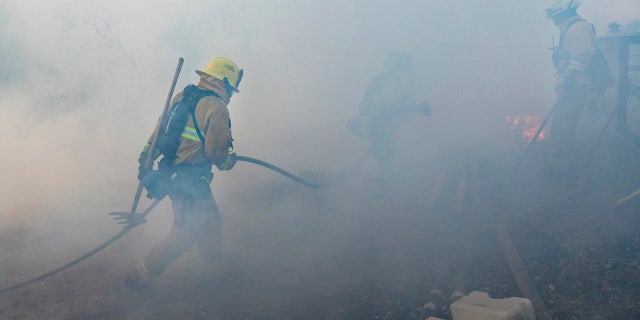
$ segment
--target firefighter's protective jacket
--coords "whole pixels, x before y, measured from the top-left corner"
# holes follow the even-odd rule
[[[570,72],[584,75],[591,62],[596,45],[595,32],[592,25],[578,16],[574,16],[560,23],[558,27],[561,33],[561,42],[558,46],[555,60],[555,66],[558,72],[558,76],[561,77]]]

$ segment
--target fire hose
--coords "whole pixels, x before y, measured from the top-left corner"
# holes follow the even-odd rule
[[[237,156],[237,161],[241,161],[255,164],[266,168],[276,172],[296,182],[308,187],[313,188],[320,188],[325,187],[330,185],[327,184],[319,184],[310,182],[292,174],[274,165],[264,161],[249,157],[245,156]]]
[[[68,269],[76,265],[101,251],[113,243],[142,222],[129,224],[118,233],[103,243],[79,257],[62,266],[32,278],[0,289],[0,294],[25,286],[43,280]],[[161,200],[155,200],[144,212],[136,215],[144,217],[151,212],[160,201]]]

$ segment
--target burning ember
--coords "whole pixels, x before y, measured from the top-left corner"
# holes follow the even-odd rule
[[[522,137],[529,143],[532,141],[535,135],[541,124],[540,116],[530,115],[516,116],[506,115],[505,120],[510,130],[520,132]],[[538,140],[544,139],[546,134],[545,131],[547,129],[543,129],[539,135]]]

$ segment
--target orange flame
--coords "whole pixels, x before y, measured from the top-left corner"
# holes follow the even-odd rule
[[[505,122],[509,125],[509,129],[511,130],[520,132],[522,137],[529,143],[532,141],[541,124],[541,120],[539,116],[534,115],[530,115],[516,116],[507,115],[505,118]],[[546,135],[543,129],[537,138],[540,140],[544,139]]]

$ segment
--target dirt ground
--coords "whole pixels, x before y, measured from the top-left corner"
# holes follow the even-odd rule
[[[496,238],[494,225],[504,223],[546,307],[556,319],[640,319],[640,196],[616,207],[612,202],[640,187],[640,173],[636,166],[639,153],[614,136],[607,136],[587,166],[582,166],[578,182],[544,173],[539,164],[544,154],[541,150],[525,162],[513,180],[504,163],[481,157],[467,159],[472,165],[454,166],[435,175],[400,181],[408,185],[399,188],[392,180],[386,190],[357,190],[360,181],[372,178],[364,174],[352,176],[340,186],[325,190],[306,189],[287,180],[236,194],[221,207],[224,221],[225,254],[222,267],[215,276],[204,271],[195,249],[176,261],[158,281],[152,291],[132,292],[122,286],[124,274],[166,232],[168,207],[160,207],[148,223],[135,229],[113,245],[75,267],[38,282],[0,294],[0,319],[402,319],[421,320],[425,315],[423,308],[432,289],[441,289],[447,296],[455,290],[488,292],[495,299],[522,295]],[[16,244],[34,239],[16,232],[1,235],[2,286],[7,286],[47,270],[34,266],[17,266],[10,263]],[[55,261],[60,265],[80,255],[70,254]],[[501,160],[512,164],[513,154]]]

